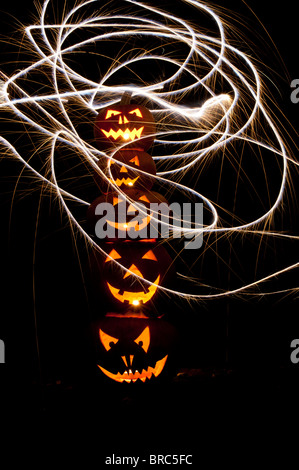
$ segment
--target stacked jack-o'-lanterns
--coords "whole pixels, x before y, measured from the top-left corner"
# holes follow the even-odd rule
[[[103,221],[115,230],[116,235],[112,238],[108,236],[102,242],[106,256],[96,250],[92,253],[90,261],[94,287],[99,294],[98,299],[105,314],[94,322],[94,341],[96,345],[97,365],[106,378],[122,383],[149,382],[161,375],[167,369],[168,357],[176,340],[176,330],[170,323],[161,318],[164,312],[158,312],[154,302],[159,293],[159,286],[167,285],[173,273],[173,263],[167,251],[157,238],[153,239],[138,235],[150,225],[152,214],[149,207],[152,202],[167,202],[163,196],[151,190],[156,172],[154,160],[146,151],[153,145],[156,129],[153,115],[146,107],[130,103],[130,95],[125,93],[119,104],[103,109],[98,113],[95,123],[95,138],[98,148],[106,152],[106,157],[98,162],[99,167],[106,177],[101,176],[101,172],[94,172],[94,179],[103,194],[92,202],[87,211],[87,220],[90,227],[95,227],[99,218],[96,209],[100,203],[109,203],[115,211],[116,219],[110,220],[108,215]],[[147,209],[144,215],[138,223],[129,214],[135,214],[138,201]],[[125,205],[126,220],[119,222],[117,218],[117,210]]]

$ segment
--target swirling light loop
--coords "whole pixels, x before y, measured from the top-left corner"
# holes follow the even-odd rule
[[[77,203],[88,206],[88,202],[62,188],[57,178],[55,168],[56,147],[58,142],[76,151],[86,163],[104,179],[111,178],[111,174],[106,175],[97,165],[97,161],[101,156],[113,160],[114,153],[106,154],[80,136],[66,106],[69,99],[74,99],[85,109],[95,115],[102,109],[118,102],[124,92],[131,92],[132,99],[146,100],[155,116],[172,117],[175,124],[169,123],[164,129],[162,125],[155,136],[156,144],[163,148],[163,154],[153,156],[157,164],[170,163],[171,167],[157,171],[156,182],[178,189],[196,200],[204,203],[212,216],[210,223],[193,230],[194,235],[238,232],[264,234],[257,227],[268,220],[280,206],[287,182],[289,164],[299,165],[287,152],[284,140],[266,108],[262,95],[262,84],[258,71],[250,58],[227,41],[223,23],[218,14],[204,2],[193,0],[182,0],[186,4],[210,16],[217,30],[214,35],[205,34],[181,18],[153,6],[134,0],[123,0],[123,4],[129,6],[127,13],[117,14],[97,11],[99,2],[95,0],[84,0],[65,14],[61,22],[47,24],[46,18],[51,2],[46,0],[43,5],[38,24],[28,26],[25,31],[37,59],[28,66],[1,82],[0,108],[9,109],[22,121],[30,125],[40,135],[50,142],[48,160],[51,171],[49,176],[34,168],[7,139],[1,137],[0,142],[9,154],[21,161],[24,166],[56,193],[63,209],[67,213],[70,223],[75,226],[95,250],[103,251],[82,227],[68,206],[66,199],[71,199]],[[233,226],[226,226],[220,218],[215,203],[195,189],[180,182],[181,176],[196,166],[209,155],[215,155],[229,144],[236,141],[245,142],[270,152],[281,159],[281,179],[274,202],[263,214],[248,222]],[[79,73],[71,67],[67,57],[82,51],[92,44],[100,45],[106,41],[135,39],[150,40],[155,37],[163,41],[179,42],[189,49],[183,58],[175,58],[140,49],[139,54],[126,58],[122,63],[119,57],[97,82]],[[124,71],[147,61],[159,62],[165,70],[168,64],[177,70],[168,77],[154,83],[109,85],[109,81]],[[245,292],[256,286],[287,271],[298,267],[298,262],[239,288],[208,295],[179,292],[159,286],[165,292],[193,299],[212,298]],[[28,93],[22,86],[22,80],[34,71],[51,71],[51,94]],[[261,116],[272,134],[267,142],[250,132],[251,126],[258,123]],[[189,93],[204,90],[208,97],[203,103],[190,106],[184,102],[184,97]],[[216,74],[225,82],[225,92],[217,94],[212,85]],[[88,30],[97,32],[86,39],[68,44],[75,34]],[[242,114],[243,121],[236,118],[244,103],[246,96],[247,115]],[[193,82],[188,85],[179,84],[184,73]],[[85,17],[84,10],[94,4],[94,15]],[[198,72],[200,60],[208,70],[201,77]],[[43,116],[43,122],[39,122],[31,112],[32,108]],[[146,17],[132,12],[133,8],[146,12]],[[112,188],[125,198],[125,194],[114,184]],[[282,236],[277,233],[269,231],[267,236]],[[80,20],[75,18],[78,13],[82,16]],[[295,240],[299,237],[285,235]],[[49,111],[49,102],[54,112]],[[180,139],[176,138],[180,128]]]

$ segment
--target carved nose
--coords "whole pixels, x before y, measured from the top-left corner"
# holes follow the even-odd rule
[[[122,166],[120,170],[120,173],[122,173],[126,172],[127,174],[128,171],[126,167],[124,166]]]
[[[131,274],[131,272],[135,274],[143,278],[143,275],[142,274],[137,267],[133,264],[132,264],[129,269],[130,270],[125,273],[124,277],[123,275],[123,279],[124,279],[129,276],[131,275]],[[129,271],[130,271],[131,271],[130,273]]]
[[[128,359],[126,356],[121,356],[122,359],[126,366],[127,367],[131,367],[133,363],[134,355],[130,355],[129,357],[128,355]],[[128,360],[129,358],[129,362],[128,364]]]
[[[127,118],[124,116],[123,120],[121,116],[119,118],[119,124],[127,124],[129,122]]]

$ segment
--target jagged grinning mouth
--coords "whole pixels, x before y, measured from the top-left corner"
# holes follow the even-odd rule
[[[145,219],[144,218],[141,224],[137,221],[133,221],[125,223],[126,224],[122,223],[112,222],[108,220],[107,221],[108,224],[116,229],[120,231],[128,231],[133,228],[137,231],[141,231],[143,229],[148,226],[151,220],[153,213],[149,214]]]
[[[144,128],[144,126],[140,128],[137,130],[135,127],[132,131],[129,129],[124,130],[119,129],[117,132],[112,129],[108,132],[103,129],[101,129],[101,130],[107,138],[108,138],[112,137],[115,141],[116,140],[121,137],[125,140],[129,140],[130,139],[132,141],[136,139],[136,138],[140,139]]]
[[[123,179],[116,178],[118,179],[109,178],[109,182],[116,184],[117,186],[121,186],[123,184],[127,186],[133,186],[139,178],[139,176],[138,175],[135,179],[127,178],[121,178]]]
[[[121,383],[125,381],[129,383],[132,382],[136,382],[139,378],[143,383],[147,379],[151,379],[153,374],[156,378],[161,373],[165,365],[168,355],[166,355],[162,360],[157,361],[154,367],[149,366],[146,371],[144,368],[141,372],[135,370],[134,372],[130,369],[122,374],[120,373],[114,374],[109,371],[105,369],[99,365],[98,366],[103,373],[110,378],[116,381]]]
[[[118,300],[122,302],[128,301],[130,305],[136,305],[137,301],[138,303],[143,302],[144,304],[147,302],[152,298],[156,291],[159,284],[160,279],[160,275],[159,274],[157,278],[154,282],[148,289],[148,293],[142,292],[132,292],[126,291],[125,290],[123,294],[120,294],[120,289],[116,288],[112,286],[107,282],[108,287],[112,295]]]

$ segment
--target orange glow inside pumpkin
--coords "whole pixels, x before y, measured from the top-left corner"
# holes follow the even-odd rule
[[[124,184],[124,185],[132,187],[136,182],[139,178],[139,176],[135,177],[137,178],[119,178],[113,179],[115,178],[109,178],[109,181],[115,184],[119,187]],[[130,163],[134,163],[136,166],[140,166],[140,162],[138,157],[137,155],[130,160],[129,161]],[[120,169],[120,173],[128,173],[128,168],[127,170],[126,166],[122,165]],[[117,162],[109,159],[108,166],[109,167]]]
[[[149,327],[146,327],[137,339],[135,339],[135,343],[139,345],[143,348],[145,352],[147,352],[150,344],[150,334]]]
[[[109,119],[114,116],[116,116],[122,114],[122,112],[121,111],[113,110],[108,110],[106,114],[105,120]],[[139,108],[137,108],[127,113],[133,115],[134,113],[137,117],[142,118],[143,116]],[[122,120],[121,115],[119,119],[119,124],[123,124]],[[124,124],[125,123],[129,122],[125,116],[124,119]]]
[[[136,220],[129,222],[124,223],[120,223],[108,220],[107,219],[107,223],[112,227],[119,231],[126,231],[132,229],[137,232],[142,230],[150,224],[153,214],[152,212],[149,214],[144,216],[140,221]],[[117,204],[125,202],[125,200],[118,196],[113,196],[112,203],[115,207]],[[137,208],[132,204],[130,204],[127,209],[127,215],[131,214],[135,214]],[[146,195],[142,195],[138,200],[150,203],[150,202]]]
[[[148,292],[141,291],[137,292],[123,291],[122,295],[120,292],[121,290],[112,286],[111,284],[107,282],[108,287],[113,297],[123,303],[127,301],[129,305],[135,306],[139,306],[141,302],[144,304],[148,302],[152,298],[156,292],[160,281],[160,274],[148,289]]]
[[[115,140],[122,138],[126,141],[130,140],[133,141],[136,139],[140,139],[144,129],[144,126],[141,126],[139,129],[135,128],[131,130],[127,127],[125,130],[119,129],[116,131],[111,128],[108,132],[107,130],[101,129],[102,133],[108,138],[112,138]],[[122,112],[116,110],[108,109],[104,120],[108,120],[115,116],[119,116],[118,123],[120,125],[127,124],[131,121],[124,115],[122,117]],[[137,108],[127,113],[136,116],[140,118],[144,118],[139,108]]]
[[[111,349],[112,345],[112,344],[116,344],[118,341],[119,340],[107,334],[100,329],[99,331],[100,339],[103,345],[108,352]]]
[[[119,288],[113,286],[107,281],[107,285],[113,297],[123,303],[128,302],[128,304],[136,307],[140,305],[141,303],[145,304],[153,297],[156,292],[160,282],[160,273],[155,280],[148,288],[147,292],[141,291],[136,292],[123,290]],[[132,275],[136,275],[143,279],[144,277],[140,270],[135,266],[137,265],[132,264],[122,277],[125,279]],[[106,258],[105,263],[114,260],[121,259],[121,257],[114,248]],[[151,249],[141,258],[144,259],[148,259],[157,262],[157,258]]]
[[[154,367],[149,366],[147,369],[143,369],[140,373],[138,370],[133,371],[134,355],[130,354],[128,357],[124,356],[121,357],[127,369],[124,373],[113,373],[98,365],[99,369],[108,377],[115,381],[122,383],[123,382],[135,382],[139,379],[144,383],[146,379],[150,379],[154,375],[156,378],[161,373],[165,365],[168,355],[165,356],[160,360],[155,363]],[[142,331],[142,333],[133,341],[147,353],[150,345],[150,330],[148,326]],[[119,340],[107,334],[103,330],[99,329],[99,337],[101,342],[106,350],[109,351],[113,345],[117,344]]]
[[[140,166],[140,164],[138,156],[136,155],[135,157],[128,161],[134,163],[135,163],[136,166]]]
[[[117,382],[123,383],[124,382],[136,382],[139,378],[143,383],[147,379],[151,379],[153,375],[158,378],[164,368],[168,355],[166,355],[163,359],[157,361],[154,367],[148,367],[147,369],[143,369],[142,372],[137,371],[137,370],[133,372],[131,368],[129,371],[125,371],[123,374],[119,373],[115,374],[105,369],[99,365],[98,366],[103,373],[108,377]]]

